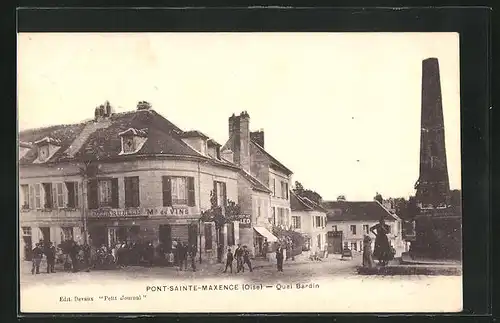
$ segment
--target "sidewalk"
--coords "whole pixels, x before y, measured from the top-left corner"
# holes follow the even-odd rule
[[[456,260],[438,259],[432,259],[420,257],[414,257],[412,258],[408,252],[404,252],[401,257],[401,259],[400,263],[403,264],[425,265],[442,266],[461,266],[461,262]]]

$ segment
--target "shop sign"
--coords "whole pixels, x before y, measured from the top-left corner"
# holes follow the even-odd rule
[[[249,215],[240,215],[239,218],[239,224],[240,228],[249,228],[251,225],[251,216]]]
[[[145,212],[149,216],[155,216],[159,215],[168,216],[185,215],[189,215],[189,209],[187,208],[166,207],[165,207],[161,208],[147,208]]]
[[[140,209],[98,209],[94,210],[90,210],[89,213],[89,217],[96,218],[105,218],[128,217],[139,217],[148,216]]]

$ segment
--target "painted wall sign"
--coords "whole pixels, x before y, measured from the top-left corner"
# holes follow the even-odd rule
[[[240,215],[239,222],[240,228],[249,228],[251,225],[251,216],[249,215]]]
[[[189,210],[190,209],[186,208],[165,207],[161,208],[147,208],[145,211],[148,216],[155,216],[162,215],[166,216],[179,215],[190,215]]]
[[[89,217],[96,218],[105,218],[126,217],[144,217],[148,215],[141,209],[97,209],[95,210],[90,210],[89,213]]]

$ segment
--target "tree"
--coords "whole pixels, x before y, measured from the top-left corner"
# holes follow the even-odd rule
[[[224,207],[217,205],[217,197],[213,191],[211,191],[210,196],[211,208],[205,211],[201,212],[200,221],[207,222],[214,222],[215,227],[216,231],[216,242],[218,246],[220,243],[219,238],[221,231],[225,224],[233,221],[237,221],[239,217],[240,213],[240,206],[233,201],[228,199]]]
[[[294,193],[300,196],[301,197],[305,197],[318,204],[321,204],[322,200],[322,196],[316,192],[308,189],[304,189],[303,185],[299,182],[297,181],[296,180],[295,185]]]

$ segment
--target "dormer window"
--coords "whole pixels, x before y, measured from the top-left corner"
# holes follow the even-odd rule
[[[129,129],[119,134],[121,138],[122,149],[120,155],[137,153],[143,146],[147,139],[147,129],[141,129],[141,130],[130,128]]]
[[[43,163],[49,160],[60,148],[60,143],[58,140],[48,137],[46,137],[42,139],[35,142],[36,147],[37,145],[38,153],[38,157],[36,161],[35,159],[35,163]]]

